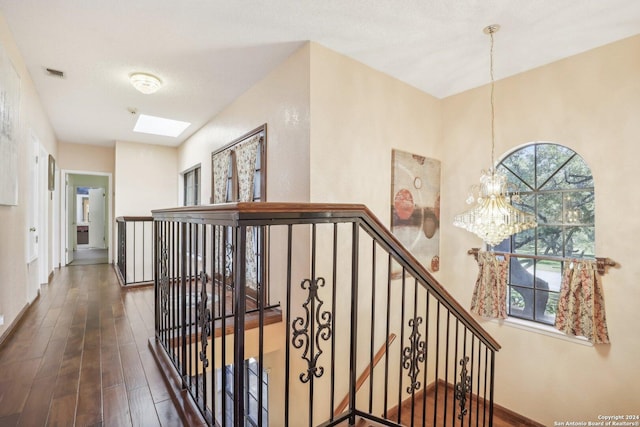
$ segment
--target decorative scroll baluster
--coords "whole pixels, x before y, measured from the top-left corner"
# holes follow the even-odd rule
[[[409,337],[410,345],[404,348],[403,347],[402,362],[403,368],[409,370],[408,375],[411,380],[410,384],[407,388],[407,393],[411,393],[421,388],[421,382],[416,380],[420,371],[418,363],[424,363],[426,352],[426,341],[420,340],[421,336],[419,330],[419,326],[423,320],[420,316],[409,320],[408,324],[413,329]]]
[[[199,396],[206,396],[204,372],[209,365],[209,361],[207,357],[207,349],[209,344],[208,340],[211,335],[211,311],[208,302],[209,299],[206,287],[208,282],[208,278],[204,271],[201,271],[199,275],[200,281],[202,286],[200,292],[200,297],[196,309],[196,319],[201,332],[201,349],[199,353],[199,358],[202,363],[203,370],[202,375],[198,378]]]
[[[204,271],[199,274],[202,287],[200,293],[200,299],[196,310],[197,320],[201,333],[201,350],[199,353],[199,358],[203,363],[204,368],[209,367],[209,362],[207,358],[206,352],[208,345],[208,339],[211,335],[211,311],[208,302],[208,295],[206,291],[206,286],[208,282],[208,278]]]
[[[158,237],[158,246],[160,255],[159,264],[159,277],[158,281],[160,289],[161,299],[161,309],[163,314],[168,315],[169,311],[169,307],[168,303],[169,299],[169,289],[168,266],[168,251],[166,243],[161,234],[159,232]]]
[[[325,282],[324,278],[319,278],[315,280],[306,279],[301,282],[301,287],[308,290],[308,298],[302,306],[305,310],[305,318],[299,317],[293,320],[292,325],[293,330],[292,339],[292,344],[297,350],[304,347],[302,358],[307,361],[308,368],[306,372],[301,373],[299,377],[303,383],[309,382],[313,376],[320,378],[324,372],[324,367],[318,366],[317,363],[319,357],[323,352],[320,346],[320,340],[328,341],[332,336],[331,323],[332,320],[330,311],[321,311],[321,308],[324,303],[318,296],[318,289],[325,286]],[[314,340],[312,344],[311,339]]]
[[[459,401],[460,412],[457,417],[461,421],[468,411],[466,407],[467,395],[471,389],[471,378],[468,374],[467,365],[469,361],[469,357],[466,356],[460,360],[459,364],[461,365],[460,380],[455,386],[455,400]]]

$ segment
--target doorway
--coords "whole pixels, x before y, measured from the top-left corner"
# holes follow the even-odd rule
[[[64,251],[66,256],[65,265],[83,265],[109,263],[111,258],[111,203],[110,198],[111,174],[73,173],[66,171],[65,176],[66,195],[65,206],[65,244]]]

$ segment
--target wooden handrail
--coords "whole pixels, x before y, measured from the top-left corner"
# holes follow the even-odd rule
[[[116,218],[116,222],[149,222],[153,221],[153,217],[151,216],[121,216]]]
[[[177,221],[226,221],[230,224],[242,221],[247,225],[258,225],[263,224],[268,215],[269,224],[286,224],[292,221],[328,222],[343,218],[359,218],[372,236],[376,235],[380,242],[396,255],[399,263],[424,286],[429,286],[430,291],[437,295],[439,301],[449,310],[483,342],[493,351],[498,351],[501,347],[498,343],[479,323],[404,246],[386,227],[369,208],[362,204],[302,203],[280,202],[238,202],[212,205],[204,205],[152,210],[154,221],[172,220]]]
[[[366,366],[362,373],[358,378],[356,382],[355,391],[357,392],[368,378],[372,369],[377,365],[382,358],[386,352],[386,350],[396,338],[395,334],[391,333],[388,338],[386,342],[382,345],[375,355],[372,362]],[[341,414],[347,407],[349,403],[349,392],[347,394],[336,408],[334,412],[334,416]]]

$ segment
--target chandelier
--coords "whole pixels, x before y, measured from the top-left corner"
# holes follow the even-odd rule
[[[493,47],[494,43],[494,33],[499,30],[500,25],[491,25],[484,28],[484,32],[489,35],[491,40],[490,57],[491,101],[491,168],[481,171],[480,184],[472,186],[467,204],[475,204],[472,208],[454,217],[453,225],[467,230],[477,235],[486,243],[491,246],[495,246],[511,235],[537,226],[536,218],[532,215],[518,209],[511,205],[510,201],[519,202],[519,195],[514,191],[510,191],[506,176],[496,171],[494,158],[495,150],[494,101]]]

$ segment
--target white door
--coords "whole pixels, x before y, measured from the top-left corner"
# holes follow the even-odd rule
[[[65,209],[64,220],[65,250],[65,264],[68,265],[74,260],[73,256],[75,245],[74,235],[76,231],[75,220],[74,199],[75,201],[74,187],[69,182],[69,175],[65,174],[65,198],[64,205]]]
[[[96,189],[89,189],[89,246],[93,248],[105,248],[105,190],[101,188]]]
[[[29,166],[29,191],[27,235],[27,264],[31,263],[37,259],[39,251],[39,227],[40,211],[39,207],[40,197],[40,186],[38,162],[38,158],[40,149],[39,144],[31,139],[31,146]]]
[[[49,232],[50,228],[49,219],[49,196],[48,183],[49,153],[39,144],[40,153],[39,158],[39,223],[40,227],[39,238],[39,284],[43,284],[48,283],[50,259],[49,258]]]

